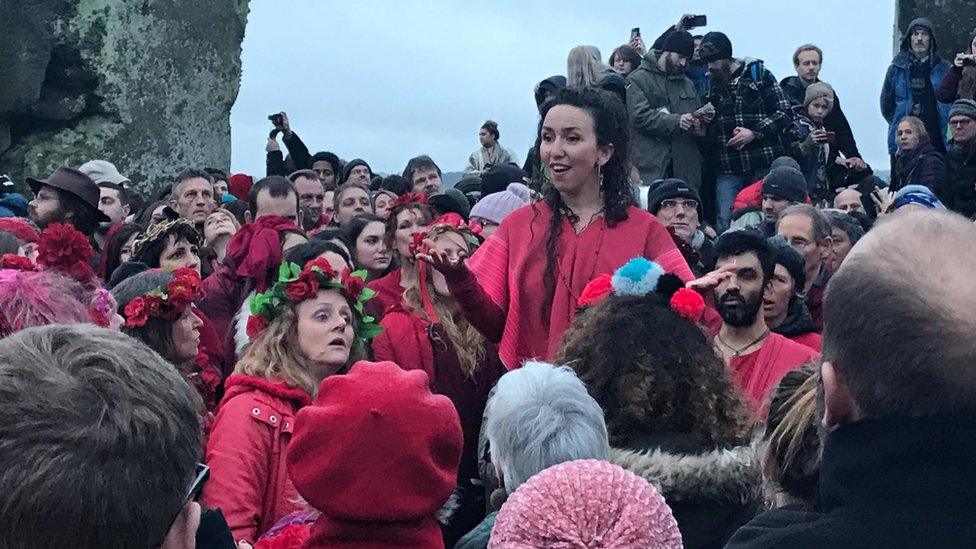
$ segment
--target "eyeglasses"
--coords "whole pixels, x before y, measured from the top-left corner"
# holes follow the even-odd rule
[[[197,463],[195,471],[195,477],[175,514],[162,535],[162,540],[153,547],[161,547],[166,537],[187,503],[198,500],[201,492],[210,475],[210,467],[203,463]]]
[[[698,206],[698,202],[694,200],[688,199],[679,200],[675,199],[668,199],[661,202],[661,209],[673,209],[680,205],[686,210],[696,210]]]

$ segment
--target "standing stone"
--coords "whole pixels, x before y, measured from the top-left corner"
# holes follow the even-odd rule
[[[967,40],[969,35],[976,27],[976,4],[971,0],[897,0],[894,36],[894,51],[898,52],[906,29],[912,20],[918,17],[925,17],[932,21],[937,41],[939,55],[951,63],[955,58],[956,54],[968,48]]]
[[[8,173],[19,183],[29,176],[46,176],[60,165],[76,166],[94,158],[110,160],[145,192],[154,192],[170,183],[176,174],[188,167],[230,167],[230,110],[238,94],[241,70],[240,56],[248,10],[248,0],[0,0],[0,99],[0,173]]]

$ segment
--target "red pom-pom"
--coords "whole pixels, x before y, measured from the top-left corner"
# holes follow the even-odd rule
[[[590,281],[586,286],[580,296],[577,304],[580,308],[592,305],[601,301],[613,291],[612,282],[612,275],[608,274],[604,274]]]
[[[252,340],[256,338],[268,327],[269,323],[264,317],[253,315],[248,317],[246,328],[246,332],[248,336]]]
[[[696,291],[686,288],[682,288],[675,292],[670,301],[670,305],[673,311],[683,318],[696,322],[700,320],[705,309],[705,302],[701,295]]]

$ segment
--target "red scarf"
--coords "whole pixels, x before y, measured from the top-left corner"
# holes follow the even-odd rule
[[[262,292],[268,288],[268,273],[279,266],[282,261],[281,236],[287,232],[301,233],[300,229],[291,221],[279,216],[263,216],[250,223],[244,225],[230,240],[227,247],[226,257],[234,267],[237,275],[255,280],[255,291]]]

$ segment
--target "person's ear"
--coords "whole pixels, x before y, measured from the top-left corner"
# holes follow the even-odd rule
[[[598,149],[598,157],[597,161],[598,167],[603,167],[607,163],[608,163],[613,154],[614,150],[614,146],[611,142],[606,145],[600,146]]]
[[[162,544],[160,549],[195,549],[196,545],[196,534],[200,524],[201,516],[201,508],[199,503],[190,501],[186,505],[173,523]]]
[[[842,374],[838,373],[831,362],[824,362],[821,366],[821,375],[824,392],[824,416],[822,422],[825,429],[830,430],[843,424],[857,420],[859,416],[859,411],[855,399],[846,384]]]
[[[128,204],[123,206],[124,218],[127,217],[130,213],[130,204],[129,206]]]
[[[249,211],[251,210],[247,210],[244,212],[244,216],[245,224],[250,223],[253,221],[253,217],[251,212]]]

